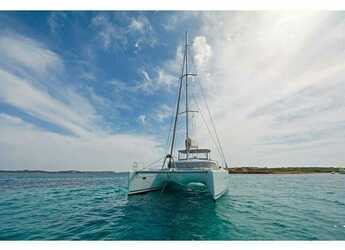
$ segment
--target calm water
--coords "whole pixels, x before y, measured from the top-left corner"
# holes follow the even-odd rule
[[[98,173],[92,174],[79,174],[75,173],[65,174],[42,174],[34,173],[8,174],[0,173],[0,240],[7,240],[64,240],[71,239],[94,240],[132,240],[136,239],[151,240],[257,240],[261,239],[282,240],[300,239],[305,240],[345,240],[345,175],[336,174],[294,175],[230,175],[230,192],[214,203],[203,187],[194,187],[190,189],[170,189],[163,193],[155,192],[126,198],[127,175]]]

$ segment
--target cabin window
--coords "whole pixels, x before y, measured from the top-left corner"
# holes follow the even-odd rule
[[[207,153],[199,153],[199,159],[209,159],[209,154]]]
[[[179,152],[178,157],[179,160],[186,160],[187,158],[187,154]]]
[[[196,153],[190,153],[189,158],[196,159],[198,159],[198,154]]]
[[[199,159],[208,160],[209,158],[209,153],[207,152],[192,152],[194,153],[189,153],[188,158],[189,159]],[[179,152],[178,155],[178,159],[181,160],[187,160],[187,154],[184,152]]]

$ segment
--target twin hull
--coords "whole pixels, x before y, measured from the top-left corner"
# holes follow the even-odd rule
[[[216,200],[227,191],[228,187],[228,172],[222,169],[216,170],[212,169],[206,170],[182,170],[173,169],[169,170],[159,170],[137,171],[133,171],[129,172],[128,181],[128,195],[137,194],[162,189],[166,185],[172,182],[181,185],[186,185],[189,183],[202,183],[206,185],[213,199]]]

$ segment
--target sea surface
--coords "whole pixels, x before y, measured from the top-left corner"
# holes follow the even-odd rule
[[[171,188],[162,192],[158,191],[127,198],[127,175],[111,173],[0,173],[0,240],[345,240],[345,175],[337,174],[275,175],[229,175],[230,188],[228,193],[214,203],[204,187],[198,186],[183,188]]]

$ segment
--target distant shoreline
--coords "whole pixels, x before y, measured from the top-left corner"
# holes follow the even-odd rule
[[[340,172],[341,167],[281,167],[277,168],[261,167],[236,167],[232,168],[227,168],[228,172],[231,174],[301,174],[326,173],[335,173]]]
[[[126,173],[129,171],[118,171],[120,172],[114,171],[88,171],[70,170],[54,171],[46,170],[0,170],[0,173],[115,173],[117,174]]]
[[[234,167],[225,169],[231,174],[297,174],[330,173],[338,173],[344,167],[278,167],[273,168],[269,167]],[[57,171],[43,170],[0,170],[0,173],[79,173],[83,174],[92,173],[97,173],[124,174],[129,171],[90,171],[68,170]]]

